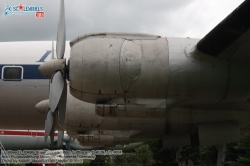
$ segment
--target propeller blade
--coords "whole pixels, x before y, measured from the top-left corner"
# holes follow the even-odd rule
[[[54,141],[55,125],[55,123],[53,123],[50,133],[51,147],[53,147]],[[54,120],[53,122],[55,122],[55,118],[53,116]]]
[[[52,41],[52,53],[51,60],[53,60],[55,58],[54,53],[55,52],[54,47],[54,41]]]
[[[57,146],[60,147],[62,146],[63,141],[64,131],[58,131],[58,135]]]
[[[60,119],[61,123],[65,123],[64,122],[66,110],[67,88],[67,84],[63,74],[65,69],[65,61],[64,57],[66,41],[66,34],[65,17],[65,13],[64,0],[61,0],[60,5],[60,13],[57,31],[57,37],[56,48],[57,60],[53,60],[49,61],[40,66],[39,69],[41,73],[45,73],[45,75],[49,75],[50,78],[52,74],[54,74],[50,82],[50,88],[48,106],[49,104],[49,109],[45,122],[45,141],[47,141],[48,137],[49,136],[50,136],[51,142],[51,146],[53,146],[54,142],[55,123],[56,125]],[[54,55],[54,46],[52,42],[52,59],[53,59]],[[44,105],[40,106],[41,104],[36,107],[41,108],[45,107]],[[55,113],[57,109],[58,107],[60,111],[59,115],[59,111]],[[59,145],[62,144],[59,140]],[[60,117],[56,117],[59,116],[60,114]],[[63,62],[63,64],[60,63]]]
[[[67,150],[71,151],[72,150],[71,147],[70,142],[69,141],[65,142],[66,144],[66,146]]]
[[[50,111],[48,111],[46,120],[45,121],[45,141],[46,143],[47,139],[51,132],[53,126],[54,120],[54,114]]]
[[[56,109],[60,100],[60,98],[61,98],[65,83],[65,80],[64,79],[61,71],[57,71],[53,77],[50,85],[49,103],[49,104],[51,112],[53,112],[53,114]]]
[[[65,80],[64,81],[64,86],[60,101],[59,102],[57,109],[58,107],[58,120],[61,127],[63,126],[65,121],[66,110],[67,94],[67,84]]]
[[[60,16],[58,24],[57,35],[56,51],[57,57],[58,59],[62,59],[64,56],[66,40],[66,34],[65,17],[64,0],[61,0],[60,7]]]

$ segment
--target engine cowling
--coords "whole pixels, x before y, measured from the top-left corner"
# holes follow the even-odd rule
[[[194,145],[209,145],[222,144],[237,141],[239,135],[240,127],[244,126],[249,124],[250,111],[229,110],[225,111],[221,110],[207,110],[195,108],[187,110],[188,109],[177,109],[179,108],[169,110],[159,107],[159,105],[150,107],[143,105],[111,105],[93,104],[84,102],[75,98],[68,93],[66,118],[63,127],[71,137],[78,139],[81,144],[87,146],[112,146],[116,144],[126,144],[132,141],[141,141],[153,139],[162,138],[164,146],[181,146],[193,144]]]
[[[223,121],[225,122],[209,123],[205,124],[193,125],[187,126],[189,125],[182,125],[186,128],[186,132],[184,131],[182,126],[182,130],[180,133],[180,126],[171,126],[171,127],[176,129],[162,137],[162,142],[164,147],[174,147],[191,145],[196,146],[220,145],[227,144],[225,143],[237,142],[239,139],[239,131],[240,133],[239,123],[235,121]],[[176,132],[178,129],[178,133]]]
[[[162,38],[158,36],[143,34],[126,34],[104,33],[99,34],[91,34],[80,37],[70,43],[71,45],[71,52],[69,72],[70,88],[72,95],[87,102],[97,103],[109,101],[115,98],[120,98],[124,99],[136,97],[141,98],[165,98],[168,75],[168,46],[166,38]]]
[[[95,134],[89,135],[79,134],[77,140],[78,138],[78,140],[82,146],[102,147],[112,147],[118,145],[120,145],[129,144],[130,138],[122,137],[117,137],[113,135]]]

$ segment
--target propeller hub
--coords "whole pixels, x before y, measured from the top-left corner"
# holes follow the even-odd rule
[[[70,141],[71,137],[66,133],[64,133],[63,137],[63,141],[66,142]]]
[[[38,68],[41,73],[47,78],[51,78],[52,75],[57,71],[62,71],[63,75],[65,73],[66,61],[65,59],[55,59],[45,62],[38,67],[40,68]]]

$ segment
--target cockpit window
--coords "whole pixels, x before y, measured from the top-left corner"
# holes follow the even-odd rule
[[[21,66],[4,66],[2,69],[2,80],[7,81],[21,81],[23,78],[23,67]]]

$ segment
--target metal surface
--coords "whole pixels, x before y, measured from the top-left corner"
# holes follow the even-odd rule
[[[41,65],[40,70],[46,75],[50,74],[50,75],[54,74],[52,78],[51,77],[49,96],[49,110],[48,115],[53,116],[53,122],[50,117],[50,119],[44,122],[49,124],[45,124],[45,130],[46,134],[45,136],[45,140],[47,140],[48,134],[49,131],[51,141],[51,145],[52,144],[54,140],[54,136],[55,126],[58,122],[58,114],[60,115],[59,120],[63,123],[65,115],[66,105],[66,101],[67,89],[66,80],[65,76],[66,76],[65,70],[66,66],[66,60],[62,58],[64,58],[65,49],[66,41],[66,34],[65,17],[64,0],[61,0],[60,5],[60,12],[57,32],[57,36],[56,49],[57,59],[52,60],[49,62],[44,62],[44,65]],[[58,106],[59,104],[60,108],[58,110]],[[61,95],[66,95],[64,96]],[[60,104],[58,103],[61,102]]]
[[[63,93],[64,88],[65,86],[64,87],[65,82],[63,77],[61,71],[57,71],[59,72],[56,72],[52,79],[50,84],[50,88],[49,101],[50,111],[54,113],[54,112],[56,109],[59,103],[61,97]]]
[[[61,97],[59,101],[58,108],[57,106],[58,110],[58,121],[61,126],[64,124],[65,120],[66,112],[67,96],[67,84],[65,80],[64,79],[64,84],[63,91],[61,95]]]
[[[47,114],[41,114],[40,112],[36,111],[34,106],[40,101],[45,99],[48,94],[48,80],[22,80],[24,81],[12,82],[13,83],[8,82],[0,81],[1,92],[0,97],[1,104],[0,105],[0,114],[1,118],[0,123],[1,128],[14,129],[41,129],[44,125],[44,120]]]
[[[81,36],[71,42],[71,49],[69,73],[64,72],[66,67],[54,68],[55,62],[48,68],[57,69],[51,73],[57,72],[52,80],[49,105],[50,109],[46,122],[46,137],[50,135],[53,142],[52,132],[58,121],[62,128],[71,136],[77,139],[84,145],[109,146],[119,143],[123,144],[139,140],[145,140],[161,138],[165,146],[200,145],[220,144],[238,140],[237,136],[241,129],[246,129],[250,124],[249,120],[250,68],[248,58],[244,59],[248,54],[248,42],[249,30],[245,31],[230,45],[223,43],[227,46],[221,55],[217,56],[206,54],[197,48],[198,39],[182,38],[164,38],[154,35],[135,33],[100,33]],[[41,128],[43,115],[38,116],[30,106],[48,98],[48,91],[49,81],[27,80],[25,70],[23,79],[19,82],[0,82],[1,89],[0,100],[4,102],[0,104],[1,117],[5,117],[0,123],[4,127],[13,127],[23,128],[27,127]],[[64,21],[60,21],[58,29],[58,58],[64,58]],[[15,54],[12,50],[22,51],[16,44],[12,49],[1,49],[1,55]],[[38,61],[43,62],[50,52],[46,52]],[[69,77],[68,88],[65,81],[67,73]],[[64,19],[63,8],[60,19]],[[0,61],[5,63],[5,59],[0,57]],[[213,139],[209,139],[209,135],[213,135]],[[9,46],[3,42],[3,47]],[[19,62],[14,57],[14,62]],[[9,102],[14,101],[15,105]],[[52,98],[57,99],[52,102]],[[98,138],[97,140],[91,138]]]
[[[58,147],[62,147],[64,134],[64,131],[60,130],[59,132],[58,130],[58,136],[57,145]]]
[[[55,119],[54,118],[54,114],[50,111],[48,111],[46,120],[45,121],[45,141],[47,141],[48,136],[51,135],[51,131],[53,130],[54,121]]]
[[[60,3],[60,12],[59,17],[60,15],[59,19],[57,33],[57,38],[56,49],[57,59],[62,59],[64,56],[65,50],[66,34],[65,17],[64,0],[61,0]]]
[[[105,102],[117,98],[121,98],[128,101],[134,97],[139,98],[149,98],[153,99],[158,98],[166,98],[166,89],[169,76],[168,68],[169,64],[168,59],[168,44],[166,39],[157,37],[147,39],[146,35],[140,39],[136,39],[136,36],[143,36],[143,34],[126,34],[120,38],[111,34],[106,36],[98,35],[88,38],[84,38],[72,46],[71,51],[69,75],[70,83],[70,92],[76,97],[84,101],[96,103]],[[135,35],[135,39],[131,39],[134,35]]]

